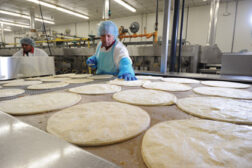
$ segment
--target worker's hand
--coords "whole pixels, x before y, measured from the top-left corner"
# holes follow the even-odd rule
[[[123,74],[117,77],[120,79],[123,79],[127,81],[133,81],[138,79],[133,75],[130,73],[127,73]]]
[[[95,69],[97,64],[97,61],[95,56],[91,56],[93,57],[89,57],[86,62],[87,65],[92,68]]]

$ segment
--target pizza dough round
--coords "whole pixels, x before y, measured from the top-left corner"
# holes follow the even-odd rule
[[[77,75],[74,73],[69,73],[65,74],[61,74],[53,76],[53,77],[58,78],[71,77]]]
[[[76,83],[74,84],[79,83],[84,83],[91,82],[94,80],[92,79],[70,79],[63,82],[70,83]]]
[[[24,79],[15,79],[17,80],[12,80],[0,81],[0,84],[13,83],[24,81]]]
[[[203,118],[211,119],[215,120],[224,121],[242,124],[252,124],[252,101],[246,101],[214,97],[189,97],[187,98],[179,99],[177,102],[177,106],[184,111],[190,114]]]
[[[184,84],[177,83],[167,82],[148,82],[143,84],[143,87],[149,89],[161,90],[166,91],[187,91],[193,89],[189,86]]]
[[[196,84],[201,82],[199,81],[194,79],[184,78],[163,78],[160,80],[167,82],[174,82],[178,83],[191,84]]]
[[[56,83],[46,83],[35,85],[28,86],[27,89],[32,89],[36,90],[35,89],[37,90],[50,89],[64,87],[70,84],[62,82],[58,82]]]
[[[40,81],[20,81],[18,82],[13,82],[2,85],[5,86],[24,86],[35,85],[43,83]]]
[[[139,80],[161,80],[162,78],[163,77],[155,76],[144,76],[138,75],[135,77]]]
[[[115,79],[110,81],[107,83],[115,85],[128,86],[142,86],[144,83],[149,82],[151,81],[143,80],[138,80],[130,81],[126,81],[123,79]]]
[[[91,77],[93,75],[91,74],[76,74],[72,76],[70,77],[75,79],[76,78],[84,78]]]
[[[193,91],[198,94],[213,96],[217,96],[224,97],[240,99],[252,99],[252,92],[244,90],[238,89],[227,88],[215,87],[196,87],[198,88],[194,88]]]
[[[0,92],[0,98],[7,97],[15,96],[21,94],[22,94],[26,91],[22,89],[1,89]]]
[[[113,75],[94,75],[90,77],[87,78],[94,79],[108,79],[114,77]]]
[[[121,87],[120,86],[105,84],[93,84],[89,85],[86,85],[82,86],[69,89],[70,93],[71,92],[82,94],[106,94],[113,93],[117,92],[121,90]]]
[[[171,121],[167,121],[157,124],[149,129],[145,134],[143,138],[141,151],[143,159],[148,168],[178,168],[182,167],[191,168],[217,168],[238,167],[249,168],[252,164],[251,145],[252,147],[252,127],[233,124],[229,123],[206,120],[175,120]]]
[[[131,104],[140,105],[171,105],[175,103],[176,101],[176,96],[172,94],[166,92],[153,90],[141,89],[131,89],[129,90],[125,90],[114,94],[113,97],[117,101]]]
[[[22,97],[20,98],[4,101],[0,102],[0,111],[2,111],[10,114],[19,115],[33,114],[46,112],[60,109],[68,107],[73,105],[77,103],[81,100],[81,96],[73,93],[58,92],[56,93],[50,93],[35,95]]]
[[[55,135],[64,139],[69,142],[79,145],[91,146],[102,145],[110,144],[123,141],[131,138],[136,136],[145,130],[149,126],[150,122],[150,118],[147,112],[138,107],[121,103],[113,102],[93,102],[74,106],[56,113],[49,118],[47,126],[47,131]]]
[[[70,79],[68,78],[58,78],[48,77],[46,78],[40,78],[41,81],[50,82],[63,82]]]
[[[234,88],[241,88],[239,89],[245,88],[249,88],[250,86],[251,85],[239,83],[233,82],[217,81],[201,81],[201,84],[209,86],[218,87]]]

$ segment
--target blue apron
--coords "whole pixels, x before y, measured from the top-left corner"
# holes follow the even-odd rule
[[[97,62],[97,67],[96,74],[109,74],[116,75],[118,74],[118,70],[114,62],[114,49],[117,43],[117,40],[113,45],[111,50],[108,52],[104,52],[100,51],[101,47],[101,42],[98,48],[96,56]]]

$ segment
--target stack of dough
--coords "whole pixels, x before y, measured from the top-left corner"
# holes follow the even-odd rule
[[[41,113],[60,109],[71,106],[77,103],[81,100],[81,96],[77,94],[71,93],[49,93],[45,94],[42,94],[30,96],[23,97],[11,100],[4,101],[0,102],[0,111],[16,115],[30,114]]]
[[[49,118],[47,126],[47,131],[55,135],[64,139],[69,142],[79,145],[91,146],[102,145],[110,144],[123,141],[136,136],[145,130],[149,126],[150,122],[150,118],[147,112],[138,107],[130,105],[114,102],[92,102],[71,107],[54,114],[54,115]]]
[[[182,167],[191,168],[212,168],[210,167],[221,168],[233,167],[240,168],[249,168],[252,164],[252,127],[233,124],[229,123],[206,120],[176,120],[174,121],[168,121],[157,124],[148,130],[143,137],[142,146],[142,153],[143,159],[148,168],[184,168]]]

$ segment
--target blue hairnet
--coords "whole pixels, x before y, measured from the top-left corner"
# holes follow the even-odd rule
[[[33,46],[34,48],[35,44],[35,41],[33,39],[26,37],[24,39],[23,37],[20,41],[21,45],[23,44],[27,44]]]
[[[103,21],[102,23],[101,21],[98,31],[98,36],[101,36],[106,34],[110,34],[114,36],[116,38],[118,35],[118,29],[115,23],[111,21]]]

